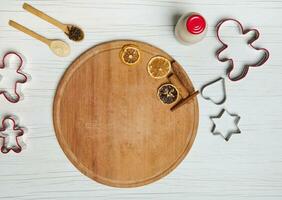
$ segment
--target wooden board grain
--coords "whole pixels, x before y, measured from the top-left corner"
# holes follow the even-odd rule
[[[173,61],[171,57],[161,50],[148,44],[135,41],[120,40],[104,43],[89,50],[74,61],[67,70],[59,84],[54,101],[53,114],[54,125],[57,138],[63,150],[71,162],[84,174],[97,181],[104,184],[117,187],[132,187],[144,185],[157,180],[166,175],[180,163],[188,152],[195,138],[198,125],[198,104],[196,98],[190,103],[184,105],[174,112],[169,111],[170,106],[162,104],[157,97],[157,90],[161,84],[168,82],[166,78],[157,80],[152,78],[147,71],[147,64],[152,57],[159,55]],[[123,46],[128,44],[138,46],[141,58],[135,66],[129,66],[123,63],[120,58],[120,52]],[[181,74],[190,94],[194,91],[193,85],[182,68],[178,66],[176,74]]]

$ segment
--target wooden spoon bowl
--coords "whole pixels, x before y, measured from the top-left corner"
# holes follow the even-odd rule
[[[65,57],[69,55],[70,53],[70,48],[68,44],[60,40],[50,40],[49,48],[50,48],[52,52],[58,56],[63,57]]]

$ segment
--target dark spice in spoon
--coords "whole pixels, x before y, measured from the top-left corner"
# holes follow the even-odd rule
[[[73,40],[74,41],[79,41],[83,39],[84,35],[84,34],[81,29],[75,26],[70,26],[66,27],[68,28],[68,33],[65,33],[68,35],[69,39]]]

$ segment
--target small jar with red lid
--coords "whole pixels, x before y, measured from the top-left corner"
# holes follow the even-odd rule
[[[178,21],[175,27],[175,35],[178,41],[182,43],[183,44],[187,45],[196,43],[202,40],[205,36],[207,32],[207,25],[206,21],[203,16],[198,13],[192,12],[194,13],[189,13],[182,16]]]

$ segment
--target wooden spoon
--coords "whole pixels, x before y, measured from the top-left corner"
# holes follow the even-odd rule
[[[51,17],[39,10],[26,3],[24,3],[23,6],[24,9],[33,14],[50,23],[62,30],[69,38],[71,40],[75,41],[79,41],[83,40],[84,36],[84,31],[83,33],[82,29],[77,26],[70,24],[64,24],[55,19]]]
[[[15,22],[16,21],[9,20],[9,25],[23,32],[40,41],[48,45],[52,52],[58,56],[63,57],[67,56],[70,52],[70,48],[69,45],[64,42],[60,40],[51,40],[44,37],[25,27]]]

